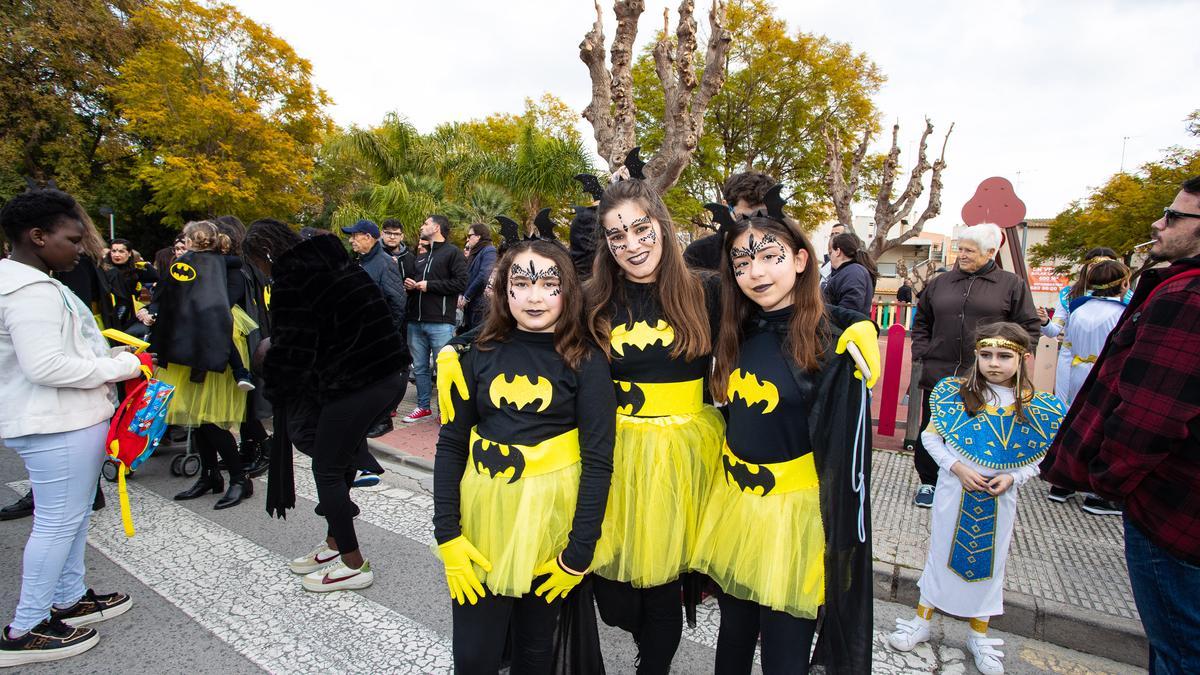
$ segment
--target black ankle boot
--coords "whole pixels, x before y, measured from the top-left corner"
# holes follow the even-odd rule
[[[253,481],[247,476],[243,476],[239,478],[231,478],[229,488],[223,497],[216,502],[214,509],[218,510],[228,508],[236,505],[253,494]]]
[[[264,474],[268,470],[270,462],[270,444],[272,440],[270,436],[266,441],[260,442],[252,442],[252,451],[248,456],[243,456],[243,464],[246,468],[247,475],[251,478],[256,478]]]
[[[202,474],[195,484],[189,489],[179,493],[173,498],[176,500],[188,500],[198,498],[210,493],[217,494],[224,490],[224,481],[220,474],[215,472],[211,474]]]

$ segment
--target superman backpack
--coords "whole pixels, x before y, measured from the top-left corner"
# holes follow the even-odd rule
[[[110,460],[117,465],[118,487],[121,516],[126,536],[132,537],[135,533],[131,517],[126,482],[126,473],[135,471],[157,448],[167,428],[166,418],[169,404],[174,392],[174,386],[155,379],[152,370],[153,362],[149,354],[136,354],[141,362],[141,376],[125,382],[126,395],[113,417],[108,432],[105,446]]]

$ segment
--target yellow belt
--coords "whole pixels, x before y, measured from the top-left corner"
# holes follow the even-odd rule
[[[639,383],[614,380],[618,403],[617,413],[621,414],[642,417],[656,417],[697,413],[703,408],[703,378],[689,381],[654,383]]]
[[[722,457],[723,472],[727,483],[746,492],[761,496],[781,494],[819,487],[813,454],[810,452],[794,459],[777,463],[757,464],[743,461],[735,456],[726,443],[723,450]]]
[[[483,438],[477,433],[477,427],[473,427],[470,434],[470,447],[469,461],[478,473],[488,475],[492,478],[507,477],[511,484],[522,478],[550,473],[570,466],[580,461],[578,430],[573,429],[532,446],[500,443]]]
[[[1094,364],[1097,359],[1097,355],[1091,355],[1087,356],[1077,356],[1073,357],[1072,362],[1072,366],[1077,366],[1084,363]]]

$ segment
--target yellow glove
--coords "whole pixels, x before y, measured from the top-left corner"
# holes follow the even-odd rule
[[[541,584],[535,591],[536,595],[543,596],[547,603],[552,603],[556,598],[564,597],[585,578],[583,574],[568,570],[561,564],[560,559],[556,557],[543,563],[534,570],[534,578],[549,574],[548,579]]]
[[[444,564],[447,581],[451,597],[461,605],[469,602],[472,605],[476,604],[479,598],[485,595],[484,587],[475,572],[473,565],[477,564],[486,572],[491,570],[491,564],[463,535],[438,546]]]
[[[880,363],[881,359],[878,344],[878,331],[871,321],[865,320],[853,324],[844,331],[837,342],[835,354],[844,354],[848,343],[853,342],[858,348],[871,372],[870,378],[866,384],[868,389],[873,388],[880,375]],[[857,379],[862,379],[862,373],[856,368],[855,375]]]
[[[454,409],[452,395],[453,388],[457,388],[460,396],[464,401],[469,400],[469,390],[461,367],[458,351],[449,345],[441,349],[437,356],[437,379],[439,412],[443,424],[454,421]]]

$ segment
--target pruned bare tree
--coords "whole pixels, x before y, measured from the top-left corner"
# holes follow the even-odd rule
[[[703,72],[698,79],[696,73],[697,30],[693,0],[681,0],[674,41],[670,40],[669,19],[664,9],[664,31],[653,50],[656,73],[662,84],[665,99],[664,136],[662,145],[644,169],[648,181],[660,194],[675,184],[689,163],[703,133],[705,112],[711,100],[724,83],[726,71],[725,61],[732,38],[724,26],[724,0],[714,0],[708,15],[709,31]],[[644,0],[614,0],[617,28],[610,50],[611,69],[606,61],[602,10],[597,0],[595,22],[580,44],[580,58],[587,65],[592,85],[592,98],[582,115],[592,124],[599,153],[612,172],[620,168],[627,153],[637,144],[635,136],[636,111],[632,78],[633,44],[637,34],[637,23],[645,7]]]
[[[902,279],[910,282],[914,293],[920,293],[936,273],[941,261],[933,260],[917,261],[910,268],[901,257],[897,262],[897,275]]]
[[[942,173],[946,166],[945,151],[954,124],[947,130],[939,158],[931,163],[927,156],[928,137],[933,133],[933,123],[926,118],[926,126],[920,138],[917,162],[911,171],[902,193],[893,201],[900,151],[898,141],[899,123],[893,126],[891,147],[884,161],[879,189],[875,197],[876,203],[874,217],[875,235],[868,250],[873,259],[877,259],[882,253],[920,235],[926,222],[941,213]],[[826,184],[840,222],[852,223],[851,204],[861,185],[861,172],[870,138],[870,131],[865,132],[853,154],[847,177],[842,155],[843,151],[837,133],[827,126],[822,132],[826,148]],[[927,203],[915,222],[909,223],[908,218],[924,192],[924,178],[926,173],[930,173],[930,189]],[[892,229],[902,222],[906,223],[895,237],[889,236]]]

